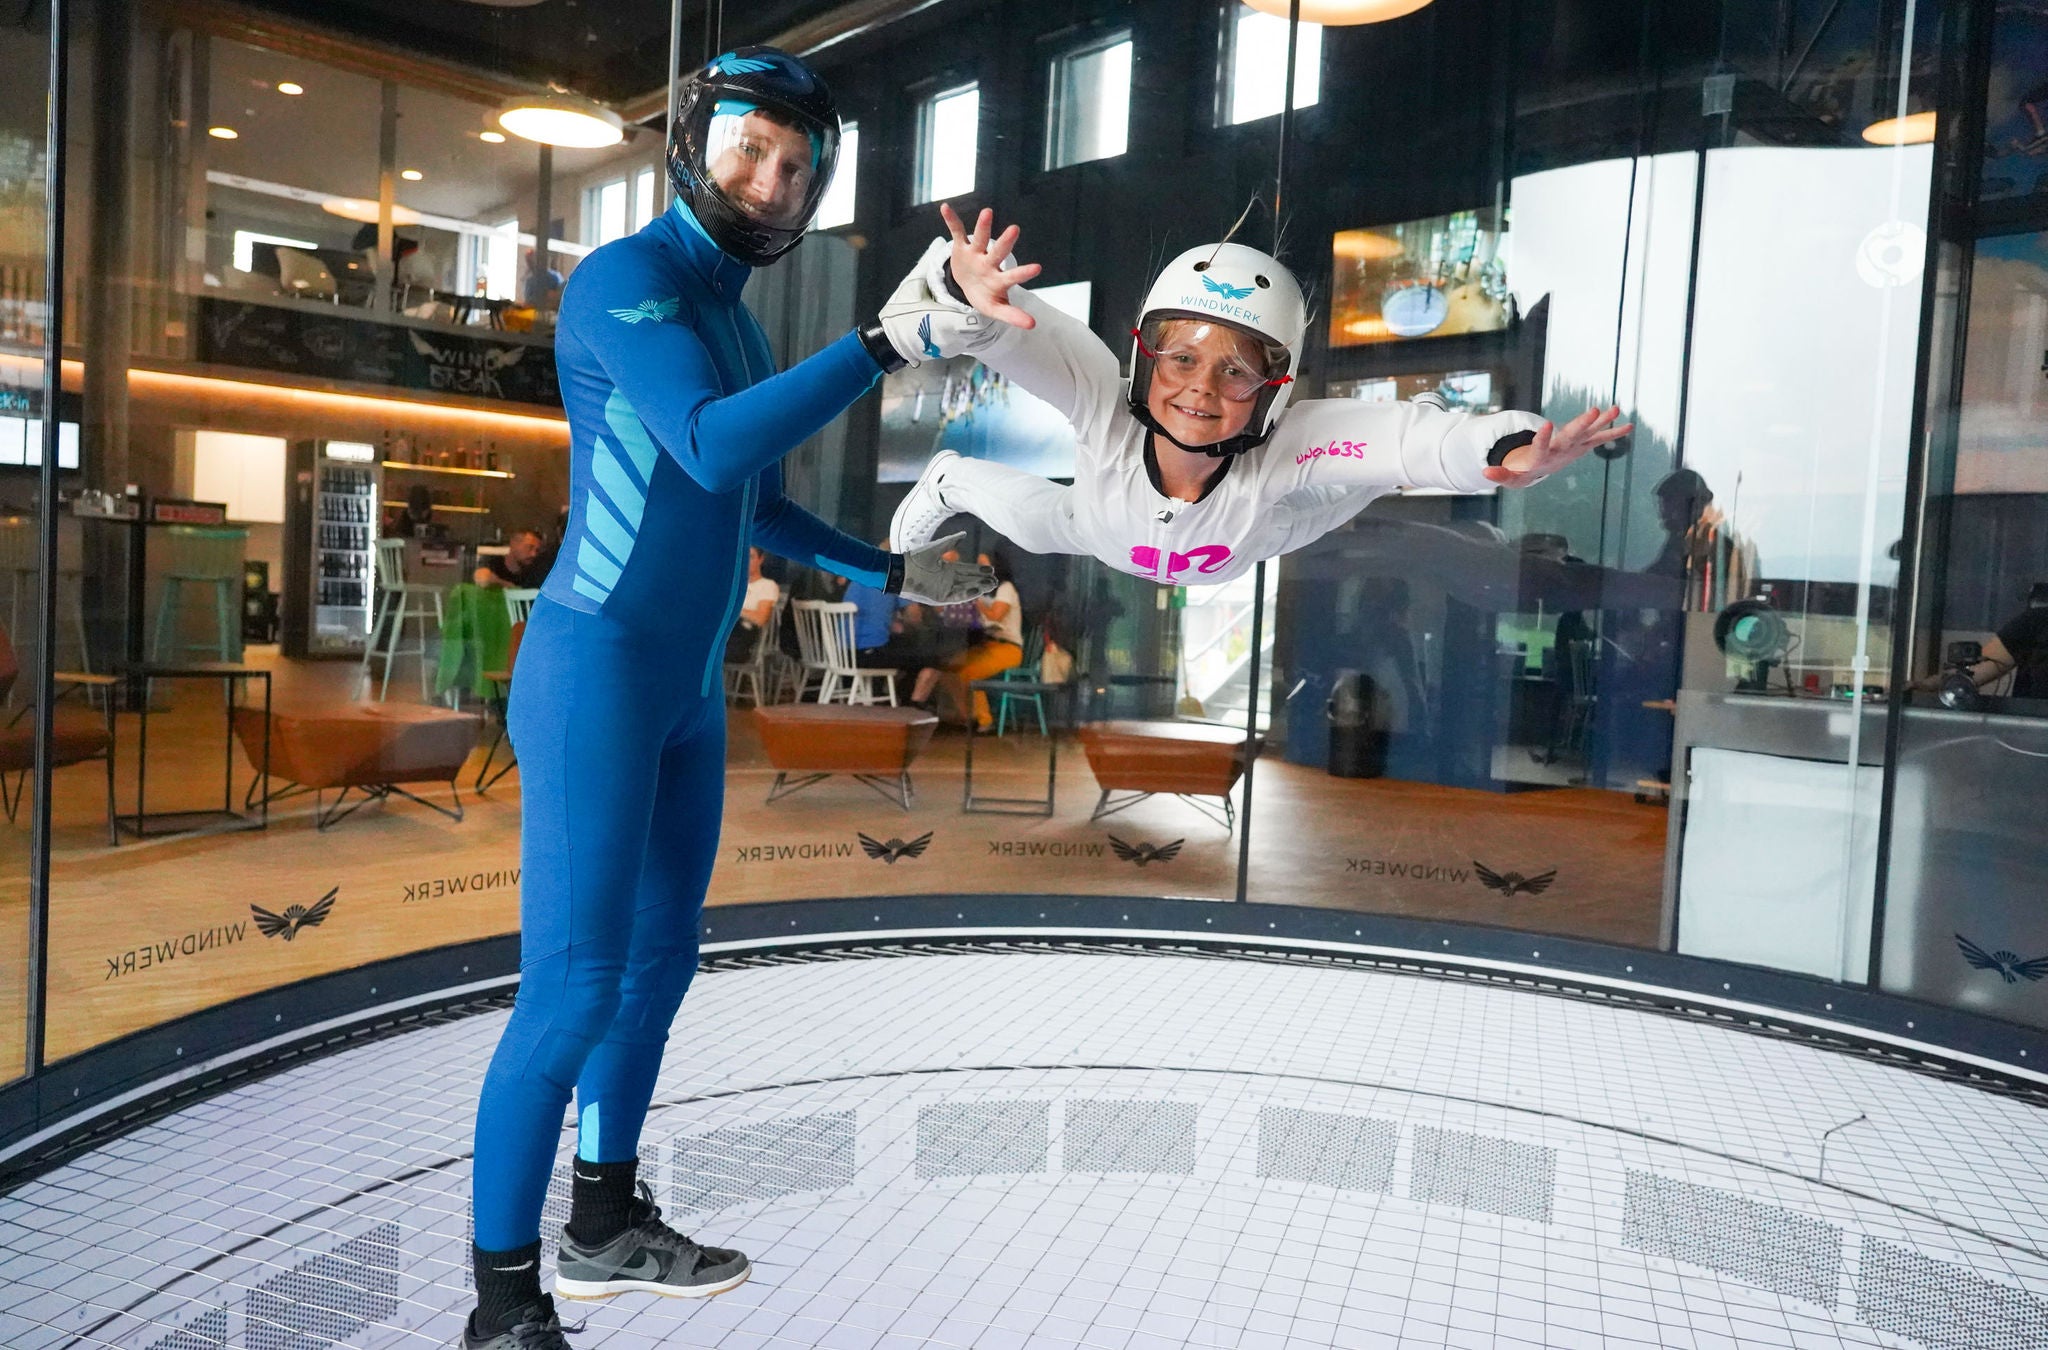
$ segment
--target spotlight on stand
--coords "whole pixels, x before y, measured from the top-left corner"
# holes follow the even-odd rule
[[[1960,711],[1973,711],[1983,707],[1983,699],[1971,669],[1984,658],[1980,642],[1964,640],[1950,643],[1947,648],[1945,667],[1938,689],[1937,699],[1942,707]]]
[[[1793,638],[1782,616],[1764,600],[1748,599],[1729,605],[1715,618],[1714,639],[1718,648],[1731,660],[1747,664],[1747,673],[1737,677],[1737,692],[1767,692],[1771,668],[1782,662],[1793,646]],[[1786,692],[1792,693],[1791,676],[1786,672]]]

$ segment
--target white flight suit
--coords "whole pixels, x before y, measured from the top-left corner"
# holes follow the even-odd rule
[[[1018,287],[1009,298],[1037,321],[1029,330],[1003,324],[973,355],[1068,418],[1077,436],[1075,480],[1067,487],[991,462],[963,458],[946,471],[942,493],[947,507],[974,515],[1020,547],[1036,553],[1090,555],[1117,569],[1168,584],[1216,584],[1243,574],[1258,561],[1296,550],[1352,518],[1374,499],[1404,485],[1473,493],[1494,486],[1481,473],[1497,439],[1541,427],[1543,417],[1512,411],[1478,416],[1409,403],[1371,404],[1345,399],[1310,400],[1287,405],[1267,443],[1228,461],[1222,476],[1197,503],[1166,497],[1153,485],[1143,458],[1148,431],[1131,413],[1117,359],[1089,327]]]

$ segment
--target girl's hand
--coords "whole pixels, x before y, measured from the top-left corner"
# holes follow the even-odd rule
[[[1005,270],[1002,263],[1011,255],[1021,230],[1014,224],[991,239],[994,215],[992,209],[982,209],[971,234],[949,204],[941,203],[940,211],[951,240],[950,272],[974,309],[990,318],[1024,329],[1035,327],[1035,320],[1025,311],[1009,303],[1009,289],[1032,279],[1043,269],[1037,264],[1022,264]]]
[[[1604,409],[1592,408],[1559,427],[1547,422],[1538,430],[1533,441],[1508,453],[1500,466],[1484,468],[1483,474],[1488,480],[1510,487],[1526,485],[1562,468],[1596,447],[1619,439],[1633,430],[1633,424],[1612,425],[1620,413],[1619,406]]]

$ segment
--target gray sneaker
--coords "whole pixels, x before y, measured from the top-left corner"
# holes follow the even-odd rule
[[[519,1320],[502,1332],[489,1337],[481,1337],[475,1332],[473,1319],[465,1325],[461,1344],[464,1350],[571,1350],[565,1330],[582,1331],[582,1323],[571,1329],[565,1329],[555,1314],[552,1300],[544,1294],[538,1303],[530,1305],[518,1314]]]
[[[747,1257],[736,1251],[700,1245],[666,1225],[646,1183],[641,1182],[628,1229],[600,1247],[584,1247],[564,1231],[559,1244],[554,1290],[561,1296],[574,1299],[604,1299],[621,1292],[640,1291],[673,1297],[705,1297],[732,1289],[746,1280],[752,1270]]]
[[[943,480],[950,465],[961,458],[953,450],[941,450],[934,455],[892,516],[888,546],[897,553],[909,553],[923,547],[937,537],[942,524],[956,512],[945,503],[942,492]]]

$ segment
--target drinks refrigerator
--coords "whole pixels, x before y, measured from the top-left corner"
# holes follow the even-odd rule
[[[297,657],[361,657],[369,637],[375,594],[375,546],[380,523],[381,469],[374,447],[359,442],[295,442],[291,454],[293,490],[289,495],[282,622],[284,652]]]

